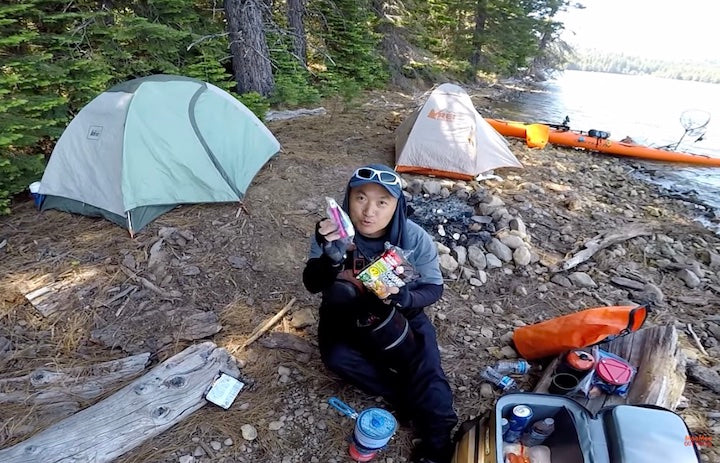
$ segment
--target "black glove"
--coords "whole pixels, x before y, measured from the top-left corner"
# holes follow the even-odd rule
[[[399,287],[399,292],[395,294],[390,295],[388,298],[391,302],[396,308],[401,309],[410,308],[412,301],[410,291],[407,286]]]
[[[351,238],[343,238],[332,241],[328,241],[325,236],[320,233],[320,223],[323,220],[316,222],[315,235],[315,239],[322,249],[324,254],[328,257],[334,266],[339,267],[345,260],[347,250],[351,240]]]

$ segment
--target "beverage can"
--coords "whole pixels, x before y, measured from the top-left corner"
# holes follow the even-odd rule
[[[505,434],[509,427],[509,422],[507,418],[502,418],[501,421],[501,429],[502,435],[506,435]]]
[[[508,429],[504,434],[503,439],[505,442],[512,443],[518,442],[531,421],[533,414],[532,409],[527,405],[522,404],[514,406],[508,418]]]
[[[516,431],[523,431],[527,427],[533,416],[533,412],[531,408],[527,405],[522,404],[520,405],[516,405],[512,410],[510,415],[508,419],[509,425],[509,430]]]

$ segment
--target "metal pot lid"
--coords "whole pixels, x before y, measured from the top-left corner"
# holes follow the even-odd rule
[[[600,379],[611,385],[623,385],[628,383],[632,376],[633,371],[631,366],[625,361],[609,357],[600,359],[596,366],[596,371]]]
[[[392,414],[384,409],[376,408],[369,408],[361,413],[358,417],[356,426],[359,431],[366,436],[373,439],[381,439],[388,438],[394,434],[397,426],[397,422]]]

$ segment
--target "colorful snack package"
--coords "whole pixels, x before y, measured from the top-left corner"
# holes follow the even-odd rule
[[[373,292],[381,299],[387,298],[390,294],[389,289],[393,287],[399,288],[404,286],[409,282],[419,277],[415,270],[406,258],[403,250],[386,242],[384,252],[357,275],[357,279],[361,281],[365,286]]]
[[[333,198],[326,197],[327,207],[326,211],[327,215],[337,226],[341,238],[346,238],[353,237],[355,233],[353,225],[350,219],[343,209],[341,208]]]

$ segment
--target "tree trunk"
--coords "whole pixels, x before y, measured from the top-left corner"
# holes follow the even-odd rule
[[[475,20],[475,27],[473,35],[473,52],[471,58],[470,63],[474,71],[477,71],[483,58],[482,53],[482,47],[484,43],[484,39],[485,25],[487,17],[487,0],[478,0],[476,5]]]
[[[555,34],[558,30],[558,26],[553,23],[553,19],[560,9],[562,3],[551,4],[547,14],[547,16],[540,29],[541,36],[538,45],[538,50],[537,54],[533,59],[532,63],[529,70],[529,75],[538,78],[542,76],[544,81],[544,72],[549,62],[548,57],[550,53],[549,46],[555,38]]]
[[[544,70],[547,59],[548,52],[548,46],[551,41],[553,30],[545,27],[538,44],[538,51],[531,64],[529,67],[527,74],[532,77],[538,80],[545,80]]]
[[[239,93],[256,92],[263,96],[267,96],[274,90],[274,84],[268,46],[265,37],[263,23],[262,4],[261,0],[225,0],[225,10],[230,38],[230,46],[232,55],[233,69]]]
[[[305,6],[305,0],[288,0],[288,9],[287,13],[288,21],[291,32],[293,35],[293,50],[297,58],[305,68],[307,65],[307,60],[306,41],[304,24]]]

